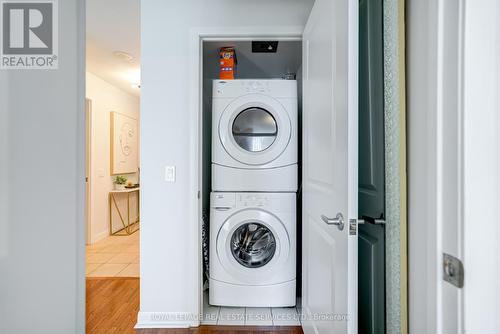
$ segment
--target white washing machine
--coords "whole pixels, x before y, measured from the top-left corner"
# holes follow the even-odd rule
[[[211,193],[210,246],[209,303],[213,305],[248,307],[279,307],[294,306],[296,302],[296,195],[292,193],[218,193]]]
[[[212,122],[212,191],[297,191],[297,134],[298,130],[297,101],[297,82],[293,80],[213,80]]]

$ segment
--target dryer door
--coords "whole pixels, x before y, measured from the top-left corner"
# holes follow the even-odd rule
[[[222,144],[227,153],[233,158],[239,162],[250,165],[263,165],[271,162],[280,156],[286,149],[290,141],[292,128],[290,119],[287,112],[281,103],[265,95],[257,94],[249,94],[236,99],[228,105],[222,114],[219,125],[219,136]]]
[[[233,276],[236,281],[243,283],[257,285],[263,285],[290,280],[288,271],[283,269],[289,260],[290,254],[290,238],[282,222],[273,215],[263,210],[249,209],[239,212],[229,217],[219,231],[217,238],[217,253],[219,261],[229,275]]]

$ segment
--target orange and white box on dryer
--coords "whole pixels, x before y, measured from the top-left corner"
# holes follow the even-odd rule
[[[236,58],[236,53],[234,47],[222,47],[219,52],[220,62],[220,80],[231,80],[235,78],[236,66],[237,63]]]

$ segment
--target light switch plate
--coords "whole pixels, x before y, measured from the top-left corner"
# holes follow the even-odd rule
[[[168,182],[175,182],[176,175],[175,166],[166,166],[165,169],[165,181]]]

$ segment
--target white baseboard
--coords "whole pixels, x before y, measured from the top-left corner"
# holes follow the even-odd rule
[[[109,236],[109,232],[107,229],[103,231],[94,235],[92,235],[91,240],[91,244],[93,244]]]
[[[138,329],[157,328],[181,328],[198,327],[200,323],[197,315],[185,312],[139,312],[138,314],[137,323],[134,328]]]

